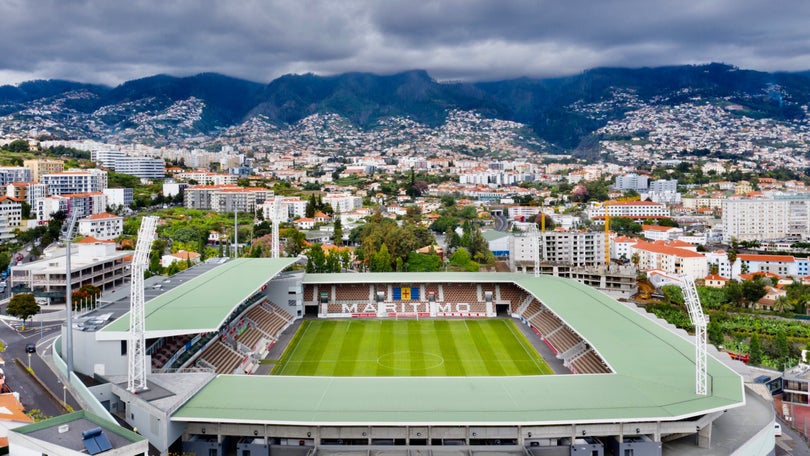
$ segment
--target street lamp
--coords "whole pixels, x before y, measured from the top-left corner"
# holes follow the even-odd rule
[[[67,405],[66,400],[66,394],[67,386],[63,384],[63,404],[66,405]]]

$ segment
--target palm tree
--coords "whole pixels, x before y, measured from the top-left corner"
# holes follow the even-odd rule
[[[638,270],[640,261],[640,255],[638,252],[634,252],[631,256],[631,261],[634,265],[636,269],[637,270]]]
[[[786,296],[779,296],[775,301],[772,307],[773,311],[781,313],[789,311],[793,309],[793,305],[789,301]]]

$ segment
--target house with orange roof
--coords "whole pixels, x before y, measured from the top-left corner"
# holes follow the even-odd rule
[[[296,219],[293,223],[297,229],[306,230],[313,229],[316,223],[315,218],[303,217],[302,218]]]
[[[723,288],[730,279],[722,276],[718,274],[709,274],[704,279],[704,284],[706,287],[717,288]]]

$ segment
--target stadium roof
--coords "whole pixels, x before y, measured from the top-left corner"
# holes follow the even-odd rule
[[[275,276],[289,266],[296,262],[298,258],[262,259],[243,259],[230,261],[175,288],[145,303],[145,321],[146,337],[149,338],[216,331],[236,307],[258,291]],[[97,338],[115,340],[124,337],[129,328],[129,314],[128,312],[97,333]]]
[[[273,424],[308,424],[319,423],[339,425],[408,424],[547,424],[675,420],[744,405],[742,378],[710,355],[708,362],[709,396],[695,395],[695,346],[692,342],[662,326],[647,315],[575,281],[547,276],[536,278],[527,275],[503,273],[372,273],[368,274],[308,274],[304,283],[467,282],[512,282],[532,293],[587,340],[613,369],[614,374],[501,377],[362,377],[218,376],[172,416],[174,421],[229,422]]]

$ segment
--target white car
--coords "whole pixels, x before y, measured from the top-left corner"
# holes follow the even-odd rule
[[[774,426],[774,435],[777,437],[782,436],[782,431],[781,426],[779,423],[775,423]]]

